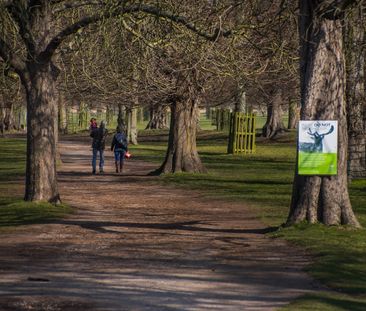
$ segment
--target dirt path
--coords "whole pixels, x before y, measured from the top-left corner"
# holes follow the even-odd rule
[[[154,166],[131,160],[126,164],[126,172],[120,176],[113,173],[112,160],[108,151],[106,174],[94,176],[90,174],[90,151],[76,142],[64,142],[61,147],[63,164],[60,173],[60,189],[63,200],[77,209],[77,213],[64,220],[41,225],[24,226],[11,233],[2,234],[0,241],[0,310],[114,310],[269,310],[282,306],[298,295],[312,290],[312,280],[300,271],[306,263],[304,254],[289,248],[284,242],[267,238],[263,234],[267,229],[249,214],[246,206],[203,199],[198,192],[162,187],[154,182],[156,177],[145,176]]]

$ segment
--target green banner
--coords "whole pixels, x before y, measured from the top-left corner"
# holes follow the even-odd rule
[[[299,152],[299,156],[298,161],[299,162],[298,169],[298,174],[303,175],[337,175],[337,153],[315,153]]]

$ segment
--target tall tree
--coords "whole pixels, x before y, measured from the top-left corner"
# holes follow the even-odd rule
[[[338,120],[339,135],[338,140],[338,176],[299,176],[296,172],[295,176],[290,211],[287,221],[288,225],[306,220],[311,223],[320,222],[329,225],[347,224],[356,227],[360,226],[353,212],[348,193],[347,176],[347,149],[348,143],[345,92],[345,62],[343,40],[343,22],[345,9],[354,1],[338,1],[300,0],[300,19],[299,26],[301,47],[300,54],[301,116],[301,120]]]
[[[365,10],[363,6],[359,5],[352,10],[348,16],[346,27],[345,41],[346,43],[347,83],[347,100],[348,122],[349,145],[348,152],[348,173],[350,178],[359,177],[366,177],[366,130],[363,118],[363,110],[366,102],[365,89],[365,23]]]
[[[56,203],[60,201],[56,172],[56,144],[57,114],[56,81],[59,71],[52,61],[53,55],[65,38],[75,33],[86,26],[104,19],[131,14],[143,13],[172,21],[187,28],[208,39],[213,40],[217,38],[219,31],[215,31],[213,35],[208,34],[198,28],[186,18],[168,10],[164,11],[161,5],[157,6],[146,4],[141,1],[81,1],[45,0],[28,1],[20,0],[5,0],[0,3],[1,26],[0,31],[0,57],[17,72],[20,78],[26,94],[27,104],[27,154],[25,200],[43,200]],[[75,15],[61,23],[56,22],[60,16],[67,16],[65,12],[78,9],[79,14],[75,14],[78,19],[74,22]],[[62,25],[59,29],[56,25]]]

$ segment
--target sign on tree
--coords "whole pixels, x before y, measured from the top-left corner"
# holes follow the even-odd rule
[[[337,121],[328,120],[316,121],[300,121],[299,124],[298,147],[298,175],[337,175],[337,161],[338,129]]]

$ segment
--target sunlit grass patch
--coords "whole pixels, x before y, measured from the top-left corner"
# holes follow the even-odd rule
[[[42,223],[54,219],[60,218],[72,212],[71,208],[67,206],[62,204],[58,205],[54,205],[46,202],[27,202],[20,199],[10,198],[0,198],[0,227],[6,227],[24,225],[29,224]]]
[[[26,147],[26,140],[23,138],[12,139],[8,138],[1,138],[0,141],[0,182],[4,182],[9,181],[13,179],[22,177],[24,175],[25,167],[26,153],[25,155]]]
[[[26,142],[24,138],[2,138],[0,141],[0,202],[0,228],[30,224],[41,223],[64,216],[72,211],[70,207],[61,204],[56,206],[46,202],[26,202],[21,199],[24,191],[25,162],[26,156]]]

